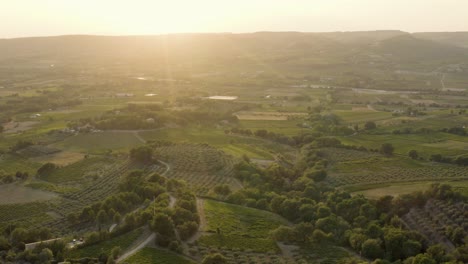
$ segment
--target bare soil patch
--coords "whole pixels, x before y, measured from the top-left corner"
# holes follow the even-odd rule
[[[56,194],[23,186],[19,184],[14,184],[10,184],[0,185],[0,204],[7,204],[24,203],[42,201],[49,200],[57,197]]]
[[[26,131],[32,129],[35,125],[39,123],[38,121],[26,121],[22,122],[11,122],[3,124],[4,129],[4,133],[9,134],[21,132]]]

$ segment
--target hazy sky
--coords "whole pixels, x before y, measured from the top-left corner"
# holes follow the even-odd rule
[[[398,29],[411,32],[430,31],[468,31],[468,0],[163,0],[0,0],[0,38],[73,34],[133,35],[190,32],[243,32],[266,31],[307,31],[311,32],[373,30],[382,29]]]

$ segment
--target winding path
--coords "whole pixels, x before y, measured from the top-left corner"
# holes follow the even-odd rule
[[[204,200],[197,197],[196,203],[197,205],[197,210],[200,220],[200,222],[198,230],[192,237],[187,240],[187,243],[192,243],[199,239],[203,234],[206,226],[206,220],[204,206]]]

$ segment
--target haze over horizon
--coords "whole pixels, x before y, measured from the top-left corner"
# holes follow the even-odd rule
[[[468,23],[466,16],[468,1],[454,0],[414,0],[410,2],[402,0],[391,1],[377,0],[327,0],[308,1],[304,0],[280,1],[275,2],[262,0],[247,1],[243,0],[233,2],[208,0],[192,1],[175,0],[170,2],[166,1],[134,0],[136,1],[120,0],[116,1],[104,0],[98,2],[89,0],[74,2],[55,0],[36,1],[28,0],[19,0],[3,3],[3,12],[0,16],[0,38],[9,38],[62,35],[153,35],[171,33],[208,33],[223,32],[242,33],[264,31],[289,31],[312,32],[395,30],[410,32],[468,31]]]

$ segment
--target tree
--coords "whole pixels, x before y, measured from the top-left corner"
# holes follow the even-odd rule
[[[411,150],[408,152],[408,156],[412,159],[417,159],[419,156],[417,151],[415,150]]]
[[[380,153],[384,154],[385,155],[389,155],[389,156],[393,154],[394,150],[394,148],[392,144],[390,143],[385,143],[381,145],[380,149]]]
[[[151,162],[153,154],[153,149],[147,146],[142,146],[140,147],[134,148],[130,150],[130,158],[133,160],[145,163],[147,163]]]
[[[52,172],[56,169],[58,168],[55,164],[48,162],[40,167],[37,171],[38,176],[42,177]]]
[[[228,263],[228,259],[219,253],[214,253],[216,254],[210,254],[206,256],[205,257],[202,262],[202,264],[224,264]]]
[[[4,236],[0,236],[0,251],[6,251],[11,248],[11,246],[8,241]]]
[[[321,170],[309,169],[305,174],[305,176],[314,180],[314,182],[318,182],[322,181],[327,177],[327,173],[326,170],[320,169]]]
[[[424,254],[419,254],[413,258],[412,264],[436,264],[436,261],[429,256],[430,255]]]
[[[109,219],[107,214],[104,210],[100,210],[97,215],[96,220],[97,224],[99,225],[97,226],[102,226],[100,225],[107,223]]]
[[[169,237],[173,237],[174,235],[174,225],[172,220],[168,215],[161,213],[157,213],[154,217],[152,222],[151,225],[151,229],[159,234],[163,236]]]
[[[118,258],[120,256],[121,252],[121,248],[118,246],[116,246],[112,248],[110,255],[111,259],[115,259],[114,260]]]
[[[120,213],[118,212],[116,212],[113,217],[113,222],[117,224],[120,223],[120,222],[122,218]]]
[[[179,235],[182,240],[186,240],[187,239],[194,235],[196,233],[198,229],[198,225],[197,223],[193,221],[188,221],[190,222],[186,222],[181,225],[178,225],[177,228]]]
[[[229,185],[223,184],[222,185],[218,185],[214,187],[214,191],[217,195],[222,196],[226,196],[230,194],[231,193],[231,189],[230,189]]]
[[[403,243],[403,252],[406,258],[417,255],[419,253],[420,253],[422,246],[420,245],[422,244],[417,241],[412,240],[408,240]]]
[[[43,248],[39,255],[39,259],[40,263],[42,263],[46,264],[51,263],[51,260],[53,260],[53,254],[51,250],[47,248]]]
[[[365,257],[373,259],[382,257],[384,252],[381,246],[381,241],[378,239],[369,239],[363,242],[361,247],[362,249],[362,253]]]
[[[369,121],[365,123],[364,128],[367,130],[371,130],[377,128],[377,127],[376,123],[372,121]]]

